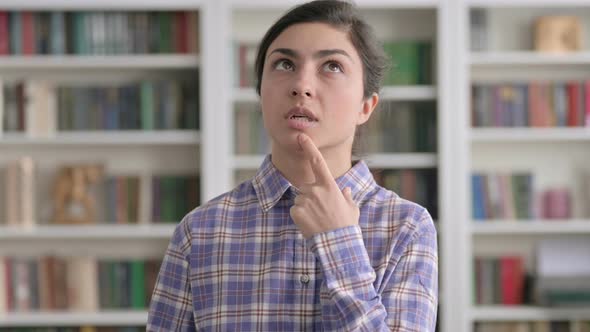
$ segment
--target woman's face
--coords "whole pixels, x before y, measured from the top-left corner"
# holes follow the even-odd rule
[[[346,33],[326,24],[320,23],[303,23],[291,26],[283,31],[272,43],[267,51],[261,84],[261,102],[264,124],[272,140],[274,149],[297,151],[299,147],[297,141],[298,133],[303,132],[309,135],[322,152],[350,153],[356,126],[365,122],[376,104],[371,98],[363,101],[363,73],[361,59]]]

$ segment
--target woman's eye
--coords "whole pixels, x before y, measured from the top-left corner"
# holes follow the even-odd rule
[[[281,70],[292,71],[294,66],[293,65],[290,61],[285,59],[282,59],[275,62],[274,68],[278,70]]]
[[[330,72],[341,72],[343,71],[340,65],[336,62],[329,62],[324,65],[324,70],[326,70]]]

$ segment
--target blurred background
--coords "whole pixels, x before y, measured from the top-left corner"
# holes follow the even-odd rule
[[[144,331],[149,302],[161,260],[175,225],[193,208],[252,177],[270,147],[261,119],[253,69],[258,43],[275,19],[299,1],[242,0],[93,0],[78,2],[59,0],[1,0],[0,5],[0,331]],[[438,331],[590,332],[590,1],[578,0],[356,0],[363,15],[374,28],[394,66],[384,79],[380,107],[363,129],[359,156],[366,160],[379,184],[428,208],[438,228],[440,282]]]

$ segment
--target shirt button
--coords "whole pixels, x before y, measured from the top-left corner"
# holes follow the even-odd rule
[[[300,276],[300,282],[304,284],[308,284],[310,280],[310,278],[308,274],[304,274]]]

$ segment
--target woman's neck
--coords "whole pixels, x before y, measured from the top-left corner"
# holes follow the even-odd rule
[[[308,183],[313,183],[315,178],[308,160],[304,155],[302,151],[287,151],[283,149],[277,148],[273,145],[271,155],[273,164],[293,186],[299,187],[303,184]],[[328,149],[322,149],[321,152],[334,178],[337,178],[347,172],[351,167],[351,154],[337,153]]]

